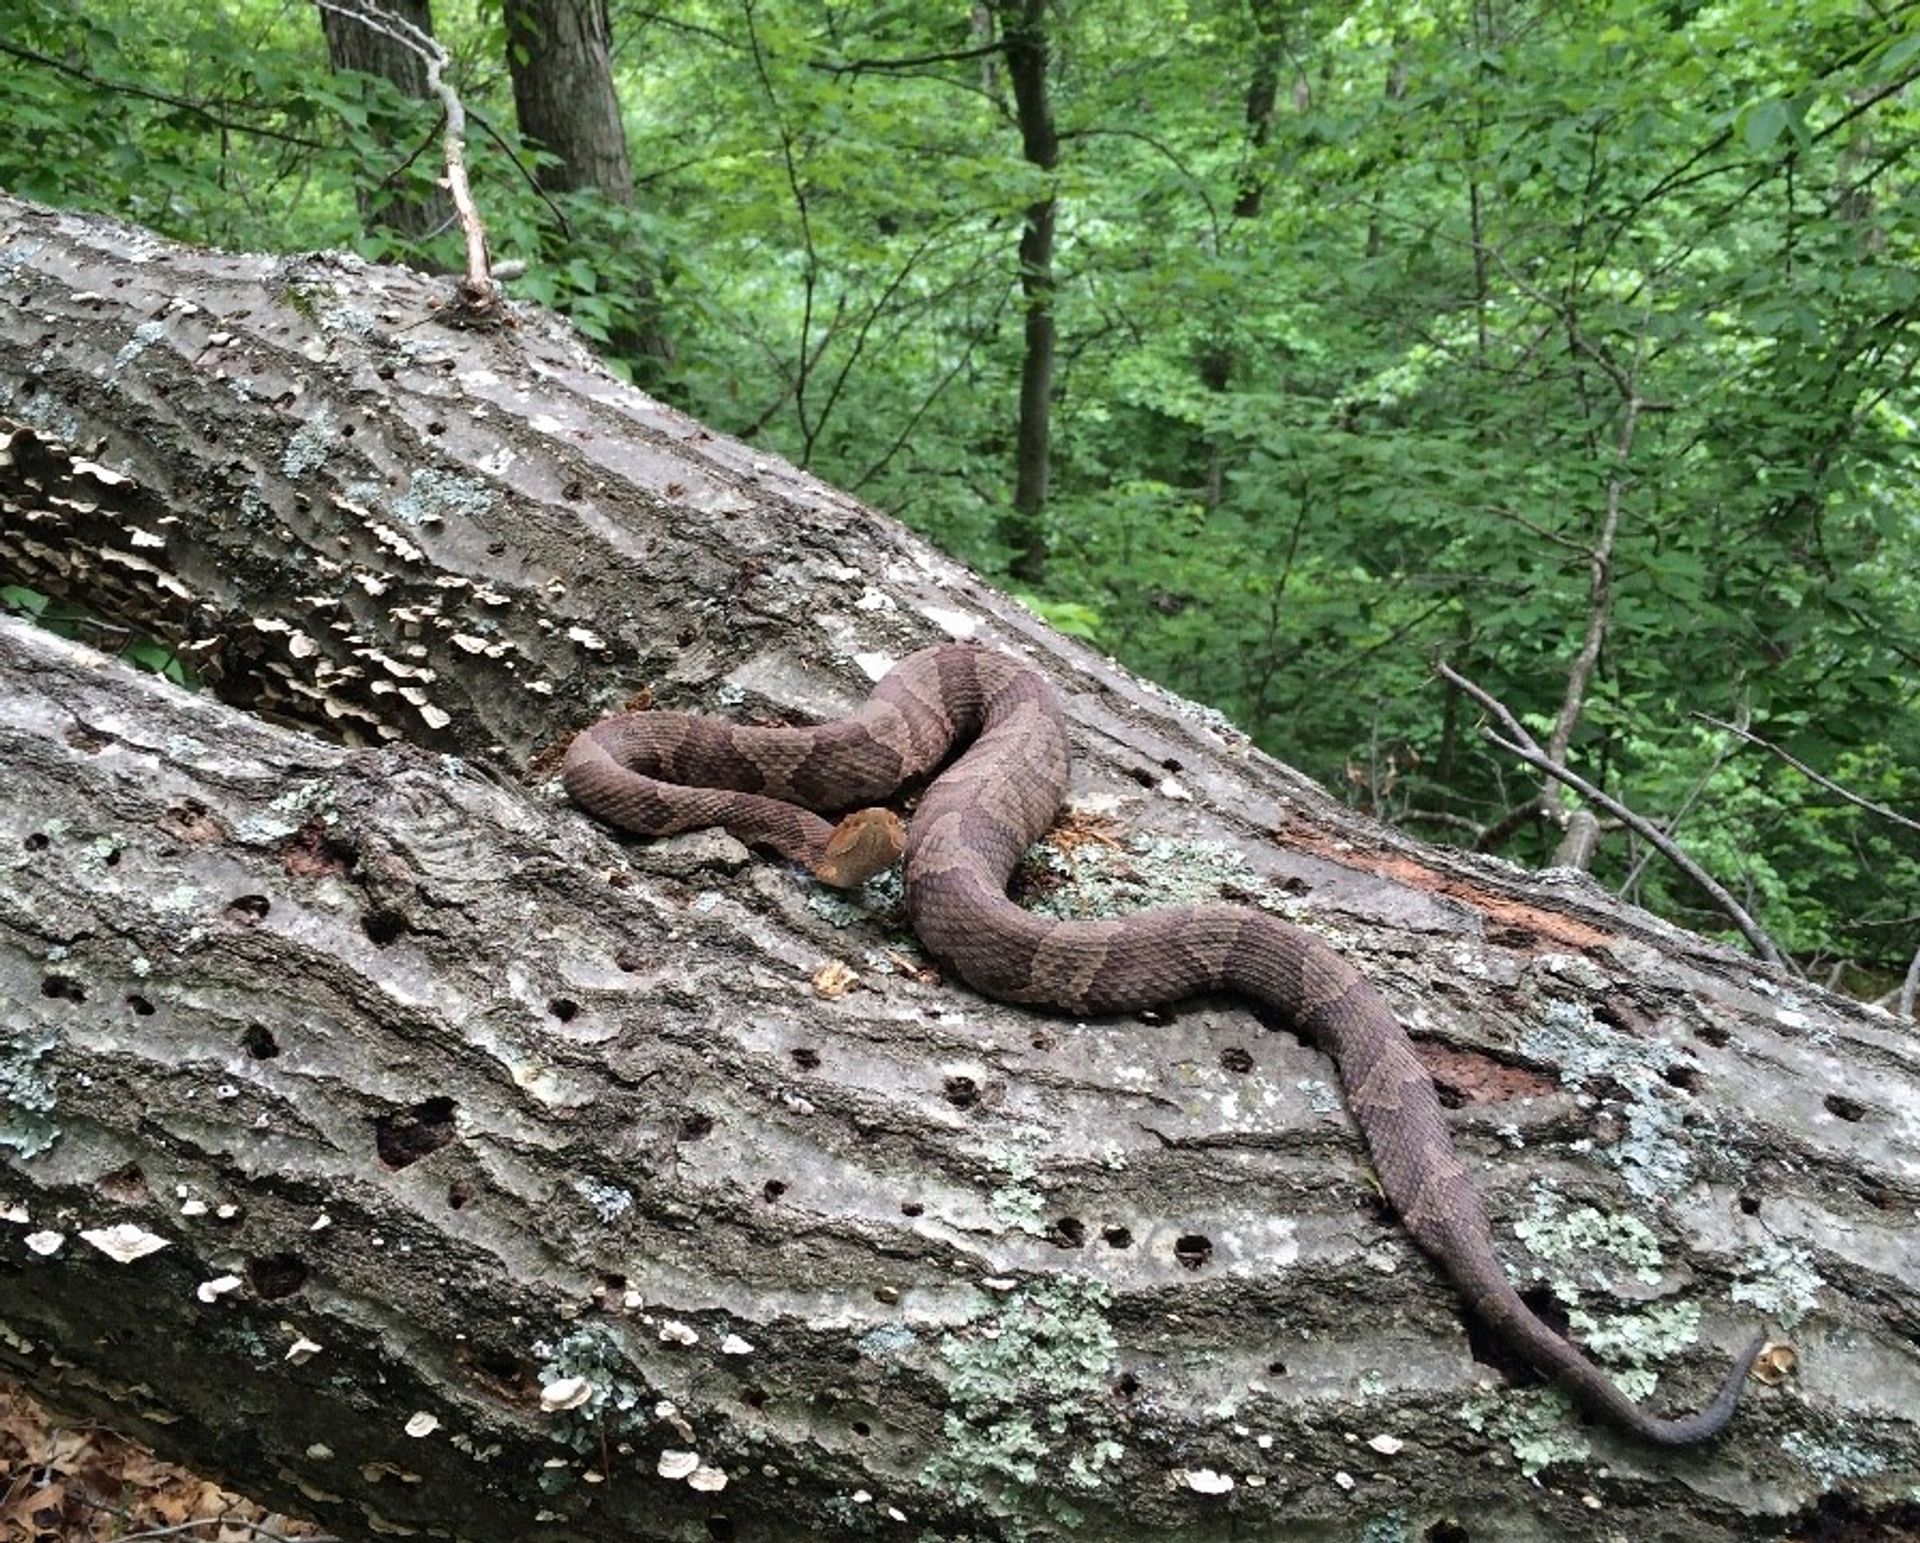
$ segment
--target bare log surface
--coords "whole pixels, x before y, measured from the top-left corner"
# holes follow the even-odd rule
[[[854,500],[619,385],[538,313],[507,334],[453,333],[430,320],[445,285],[346,259],[228,257],[0,199],[0,579],[88,607],[95,642],[136,630],[179,649],[210,687],[196,695],[21,623],[0,621],[0,1360],[40,1392],[356,1537],[398,1530],[470,1539],[1614,1537],[1736,1540],[1833,1506],[1894,1507],[1919,1486],[1920,1050],[1896,1022],[1615,902],[1585,880],[1427,848],[1353,814],[1212,718],[1093,656]],[[543,770],[569,730],[645,686],[658,704],[771,720],[837,715],[897,656],[945,635],[1021,650],[1061,683],[1079,756],[1071,817],[1031,869],[1033,899],[1094,910],[1225,891],[1319,929],[1382,986],[1459,1106],[1454,1133],[1500,1224],[1510,1270],[1661,1408],[1691,1408],[1758,1323],[1782,1341],[1722,1444],[1658,1454],[1595,1427],[1483,1349],[1450,1289],[1378,1205],[1325,1058],[1227,1000],[1140,1020],[1079,1022],[986,1003],[929,969],[884,891],[853,903],[720,836],[623,844],[563,805]],[[83,1234],[167,1245],[122,1264]]]

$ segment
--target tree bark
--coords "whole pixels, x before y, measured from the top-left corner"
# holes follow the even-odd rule
[[[208,685],[195,694],[17,621],[0,622],[0,1093],[0,1361],[39,1393],[356,1537],[399,1530],[477,1540],[900,1538],[1302,1539],[1335,1536],[1730,1540],[1822,1507],[1892,1508],[1920,1482],[1915,1044],[1885,1015],[1800,984],[1570,881],[1424,847],[1357,817],[1207,715],[1097,659],[857,503],[610,380],[550,318],[497,333],[452,332],[433,320],[445,283],[352,260],[212,256],[111,225],[0,200],[0,580],[88,607],[93,638],[133,629],[176,645]],[[1583,1334],[1660,1371],[1656,1405],[1692,1407],[1761,1319],[1799,1354],[1783,1387],[1752,1387],[1728,1441],[1664,1454],[1583,1424],[1464,1325],[1460,1300],[1378,1206],[1325,1059],[1226,1000],[1130,1021],[1078,1022],[983,1001],[932,972],[881,897],[853,904],[717,835],[626,844],[564,806],[543,772],[567,730],[649,682],[657,702],[756,717],[843,712],[889,658],[955,634],[1024,651],[1061,683],[1079,753],[1074,820],[1035,887],[1095,905],[1222,890],[1278,906],[1325,933],[1383,986],[1461,1109],[1454,1129],[1519,1277],[1578,1305]],[[119,1226],[167,1246],[121,1264],[82,1236]]]

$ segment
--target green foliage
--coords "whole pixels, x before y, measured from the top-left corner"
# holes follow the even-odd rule
[[[1911,835],[1692,717],[1739,720],[1863,795],[1900,810],[1920,805],[1920,541],[1914,376],[1920,365],[1920,15],[1837,0],[1308,3],[1123,0],[1051,11],[1049,91],[1061,136],[1050,576],[1027,601],[1057,624],[1228,712],[1264,744],[1423,835],[1459,839],[1535,790],[1428,670],[1443,657],[1547,733],[1594,611],[1592,555],[1610,530],[1604,638],[1567,754],[1580,771],[1675,833],[1799,955],[1897,972],[1915,948],[1920,851]],[[623,349],[659,307],[676,359],[624,361],[705,421],[773,447],[905,518],[993,576],[1002,574],[1022,336],[1016,251],[1023,209],[1049,186],[1023,158],[1004,62],[983,50],[966,7],[915,0],[874,8],[694,0],[613,12],[639,212],[572,197],[550,209],[484,133],[469,148],[497,253],[530,262],[517,292],[567,308],[595,340]],[[248,0],[82,9],[51,0],[0,0],[2,184],[31,197],[116,210],[196,241],[406,254],[361,229],[362,201],[432,177],[434,113],[371,82],[329,77],[313,16]],[[468,105],[498,129],[511,122],[497,14],[441,11]],[[1726,923],[1622,830],[1605,837],[1595,872],[1651,906],[1712,931]],[[1246,106],[1264,70],[1276,88],[1263,133],[1249,131]],[[1555,832],[1524,827],[1510,855],[1547,861]]]

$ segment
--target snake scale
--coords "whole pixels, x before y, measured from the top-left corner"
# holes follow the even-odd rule
[[[1080,1014],[1127,1013],[1226,988],[1274,1007],[1332,1056],[1385,1195],[1412,1236],[1450,1275],[1470,1309],[1507,1343],[1591,1410],[1650,1442],[1676,1446],[1712,1437],[1728,1424],[1764,1334],[1740,1355],[1712,1403],[1689,1417],[1657,1418],[1624,1395],[1601,1369],[1533,1312],[1503,1273],[1480,1197],[1453,1147],[1432,1080],[1385,1001],[1357,970],[1311,934],[1255,908],[1217,903],[1154,910],[1117,920],[1063,921],[1034,915],[1007,898],[1006,885],[1021,856],[1050,826],[1066,794],[1071,763],[1060,702],[1049,680],[1035,668],[991,647],[953,643],[920,650],[893,667],[852,717],[808,728],[746,727],[684,713],[646,712],[615,715],[576,734],[564,760],[563,785],[574,800],[600,820],[649,836],[715,826],[802,863],[828,882],[851,887],[904,855],[907,913],[923,945],[983,995]],[[878,804],[904,782],[937,769],[961,743],[968,747],[923,793],[909,829]],[[812,811],[857,810],[835,825]]]

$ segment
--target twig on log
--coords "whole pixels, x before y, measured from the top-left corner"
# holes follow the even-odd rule
[[[465,163],[466,112],[458,91],[443,77],[451,57],[436,37],[370,0],[315,0],[318,6],[396,41],[419,56],[425,65],[428,86],[441,101],[444,115],[443,154],[448,190],[465,239],[466,272],[463,284],[463,310],[472,318],[493,312],[498,299],[489,259],[485,228],[471,194]]]

